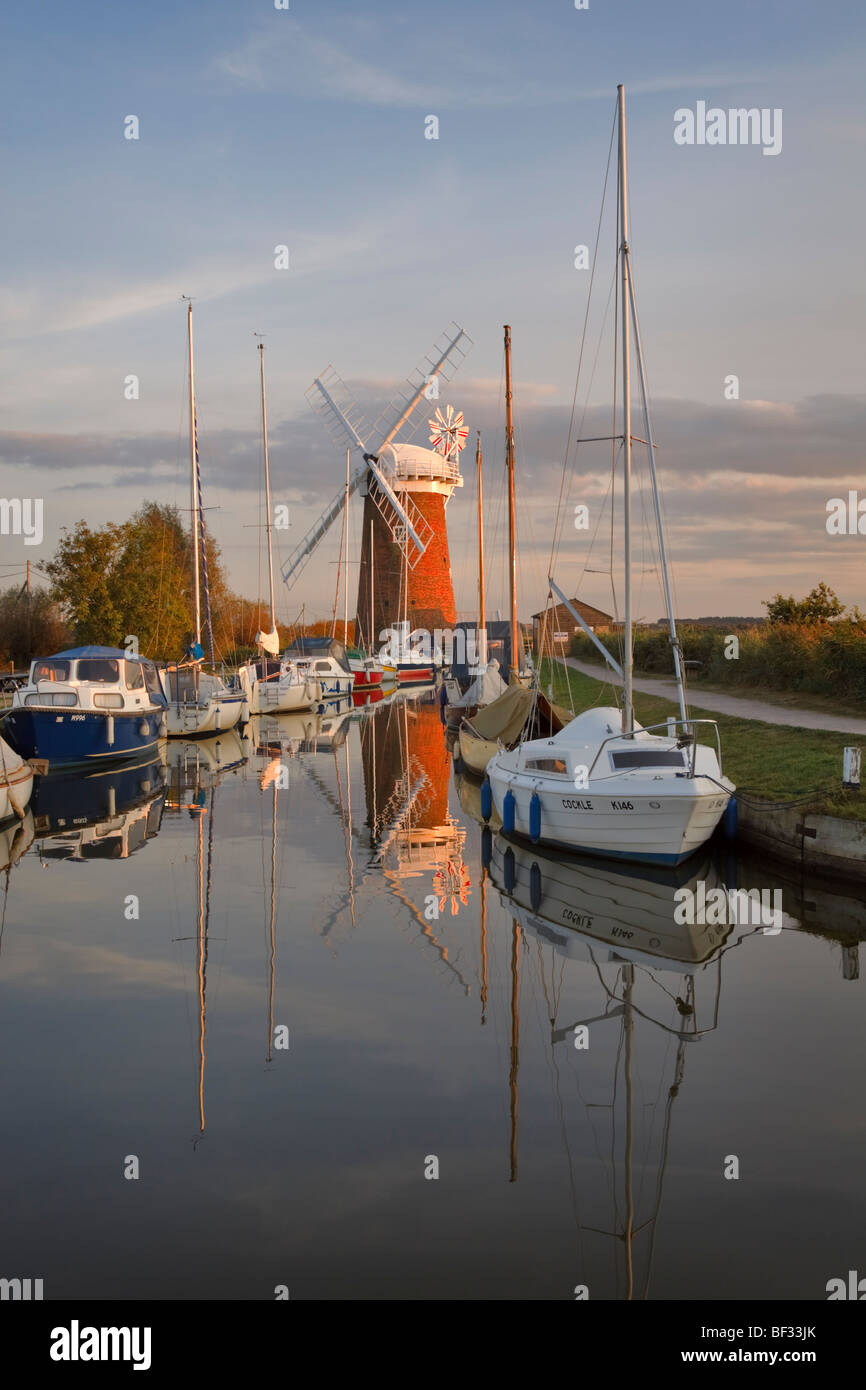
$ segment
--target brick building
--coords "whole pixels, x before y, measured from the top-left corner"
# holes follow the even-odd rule
[[[545,656],[566,654],[573,633],[583,631],[563,602],[532,615],[532,629],[533,651],[537,660]],[[591,629],[596,632],[609,631],[614,625],[614,619],[608,614],[578,599],[572,599],[572,605]],[[544,651],[541,650],[542,632],[544,632]]]

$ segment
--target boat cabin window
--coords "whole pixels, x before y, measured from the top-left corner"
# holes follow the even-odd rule
[[[332,669],[329,661],[316,661],[315,666],[315,670],[323,672],[328,672]]]
[[[127,661],[125,667],[125,680],[126,688],[130,690],[138,690],[144,688],[144,677],[142,667],[140,663]]]
[[[71,662],[66,660],[41,660],[34,663],[32,681],[35,684],[41,681],[65,681],[69,679],[71,666]]]
[[[142,666],[146,687],[151,696],[155,697],[160,701],[164,699],[164,693],[161,685],[157,668],[153,665],[148,663]]]
[[[119,679],[119,664],[117,660],[105,658],[88,658],[77,661],[77,678],[82,681],[105,684],[116,684]]]
[[[525,764],[526,770],[538,771],[559,774],[567,774],[568,770],[566,760],[562,758],[542,758],[533,760],[527,760]]]
[[[685,764],[683,753],[678,749],[660,750],[632,749],[626,751],[611,751],[611,760],[613,768],[617,770],[659,767],[673,767],[682,768]]]

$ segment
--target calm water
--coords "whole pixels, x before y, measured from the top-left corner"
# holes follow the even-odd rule
[[[481,828],[471,815],[478,788],[455,781],[436,705],[401,699],[342,718],[270,720],[218,743],[169,745],[163,759],[119,774],[44,783],[22,830],[0,835],[2,933],[0,1023],[3,1191],[0,1276],[44,1278],[46,1298],[272,1298],[279,1284],[295,1299],[572,1299],[579,1284],[595,1299],[824,1299],[827,1279],[863,1266],[864,1024],[856,945],[866,922],[866,903],[725,854],[691,863],[681,879],[782,889],[785,929],[676,927],[672,880],[520,850],[493,836],[483,874]],[[139,1179],[123,1177],[135,1155]]]

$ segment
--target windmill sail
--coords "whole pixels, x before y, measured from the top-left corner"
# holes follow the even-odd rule
[[[350,480],[348,496],[366,483],[369,494],[389,527],[393,540],[400,546],[409,568],[413,568],[431,540],[434,532],[409,494],[401,491],[392,468],[380,456],[398,433],[407,428],[420,402],[438,398],[439,384],[450,380],[472,346],[472,339],[455,323],[439,337],[370,431],[358,405],[333,367],[329,365],[305,393],[312,407],[322,417],[331,436],[342,444],[347,444],[363,453],[364,464]],[[340,515],[348,497],[345,487],[310,529],[282,566],[282,578],[291,589],[319,542]],[[410,438],[418,424],[417,420],[407,432]],[[369,440],[375,441],[375,450],[368,447]]]

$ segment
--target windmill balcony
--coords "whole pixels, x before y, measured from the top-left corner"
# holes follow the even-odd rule
[[[432,490],[445,489],[449,494],[454,487],[463,487],[463,479],[460,473],[459,465],[436,451],[408,444],[386,445],[380,456],[380,463],[398,487],[408,484],[434,485]]]

